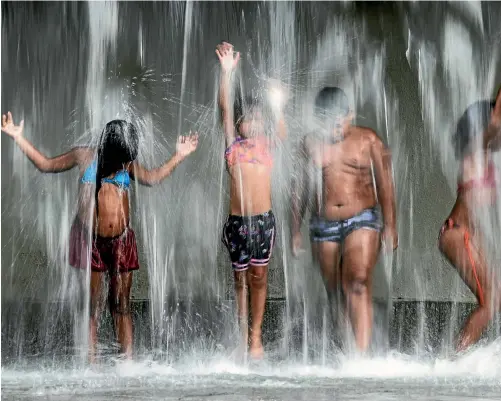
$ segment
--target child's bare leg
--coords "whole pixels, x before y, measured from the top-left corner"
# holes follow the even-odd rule
[[[334,324],[337,331],[343,332],[347,324],[346,311],[346,304],[344,301],[344,294],[342,294],[341,275],[342,268],[341,257],[341,246],[338,242],[327,241],[317,242],[312,240],[311,245],[313,260],[320,265],[322,275],[327,294],[329,305],[329,310]]]
[[[357,349],[362,352],[366,352],[369,347],[372,336],[373,314],[372,289],[372,273],[378,257],[380,246],[380,234],[376,231],[363,229],[359,229],[351,233],[346,239],[344,243],[342,273],[343,271],[343,291],[346,297],[347,314],[350,320],[355,337]]]
[[[89,337],[89,363],[95,363],[95,358],[97,343],[97,338],[98,320],[100,316],[101,308],[101,294],[103,273],[99,272],[91,271],[90,292],[90,302]]]
[[[484,255],[483,249],[479,246],[474,246],[469,238],[469,232],[463,227],[447,229],[441,236],[439,243],[439,249],[450,262],[455,266],[465,283],[476,297],[479,305],[472,313],[466,321],[457,339],[456,348],[458,352],[463,351],[478,341],[489,324],[496,312],[500,310],[501,297],[500,292],[501,286],[488,267]]]
[[[117,338],[121,346],[121,352],[126,356],[127,360],[132,358],[133,339],[132,318],[130,312],[130,291],[132,283],[133,272],[126,272],[117,274],[111,277],[110,284],[110,302],[111,313],[113,317],[117,336]]]
[[[260,359],[264,356],[264,351],[262,343],[262,326],[264,315],[267,292],[267,276],[268,270],[267,266],[252,266],[248,273],[248,276],[250,291],[251,311],[252,315],[250,339],[250,356],[255,359]]]
[[[235,288],[237,305],[237,310],[238,322],[241,335],[241,344],[240,344],[245,351],[247,350],[248,340],[248,294],[247,275],[247,271],[234,271]]]

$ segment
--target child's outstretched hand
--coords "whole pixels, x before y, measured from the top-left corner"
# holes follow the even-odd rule
[[[222,42],[224,43],[218,45],[216,49],[216,53],[219,59],[222,68],[224,72],[229,72],[236,68],[237,65],[240,58],[240,52],[234,52],[233,45],[226,42]]]
[[[2,115],[2,123],[1,130],[14,139],[22,136],[22,134],[24,126],[24,120],[20,122],[21,123],[17,126],[15,125],[13,121],[11,112],[8,112],[7,115]]]
[[[179,136],[176,146],[176,154],[184,158],[190,154],[195,151],[198,145],[198,133],[192,133],[190,130],[190,134],[186,136]]]

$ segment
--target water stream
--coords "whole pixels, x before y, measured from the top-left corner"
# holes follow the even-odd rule
[[[127,365],[112,359],[116,350],[107,313],[103,314],[101,342],[110,361],[90,371],[84,364],[86,352],[89,275],[68,267],[68,233],[76,210],[78,171],[55,175],[41,175],[3,133],[2,139],[2,391],[13,399],[70,399],[105,399],[127,394],[138,399],[180,399],[271,399],[304,399],[314,388],[323,400],[336,391],[342,399],[363,399],[363,392],[376,394],[375,399],[396,399],[406,390],[411,398],[436,391],[440,398],[501,395],[499,341],[477,347],[472,353],[452,362],[445,359],[472,297],[454,270],[449,268],[436,249],[436,236],[454,201],[457,167],[449,140],[456,121],[471,102],[493,96],[501,81],[500,55],[501,33],[496,17],[501,11],[497,3],[408,3],[190,2],[112,2],[2,3],[2,113],[12,110],[15,120],[25,119],[25,136],[49,157],[61,154],[76,145],[94,146],[106,122],[117,117],[131,120],[141,133],[139,160],[148,167],[156,167],[174,154],[177,136],[191,130],[200,132],[199,149],[159,186],[147,188],[134,184],[131,217],[138,240],[141,267],[133,284],[136,362]],[[375,358],[365,361],[339,352],[330,320],[323,283],[309,253],[307,219],[303,227],[304,252],[297,260],[290,253],[290,182],[297,169],[296,147],[303,136],[315,128],[312,110],[314,95],[326,84],[343,87],[356,113],[356,124],[373,128],[391,149],[397,198],[400,245],[397,254],[382,256],[374,276],[375,317]],[[269,272],[269,305],[264,328],[270,360],[258,367],[236,365],[229,356],[235,337],[233,284],[228,257],[219,238],[227,211],[229,187],[223,157],[224,139],[218,124],[217,93],[218,68],[214,48],[221,40],[230,41],[242,55],[239,79],[244,92],[266,94],[279,81],[290,99],[285,109],[289,138],[277,148],[273,184],[273,199],[279,235]],[[499,234],[501,209],[493,215],[479,217],[492,239]],[[488,338],[499,337],[499,318]],[[491,259],[499,261],[496,246]]]

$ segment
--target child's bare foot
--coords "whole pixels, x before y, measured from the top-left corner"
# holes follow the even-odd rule
[[[259,360],[263,359],[264,355],[264,349],[261,340],[260,336],[256,337],[252,336],[250,342],[249,356],[253,359],[255,360]]]

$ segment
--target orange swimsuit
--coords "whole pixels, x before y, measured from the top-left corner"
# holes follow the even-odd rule
[[[237,137],[235,141],[225,150],[225,157],[228,167],[229,168],[236,164],[241,163],[261,164],[271,168],[274,165],[270,148],[271,143],[267,138],[260,136],[259,137],[245,138]]]
[[[486,169],[483,177],[478,179],[472,179],[466,182],[460,183],[458,185],[458,193],[467,191],[471,189],[485,188],[489,188],[494,189],[496,186],[496,175],[494,163],[490,161]]]
[[[458,194],[472,189],[487,188],[494,189],[496,186],[496,176],[495,167],[492,161],[490,161],[482,178],[478,179],[474,179],[458,184]],[[470,235],[468,229],[466,229],[464,235],[464,244],[467,251],[469,260],[472,268],[478,291],[478,298],[480,306],[483,306],[485,303],[483,290],[477,273],[475,260],[473,257],[470,244]],[[442,226],[440,232],[439,239],[446,230],[456,228],[460,228],[460,225],[455,222],[452,218],[448,218]]]

